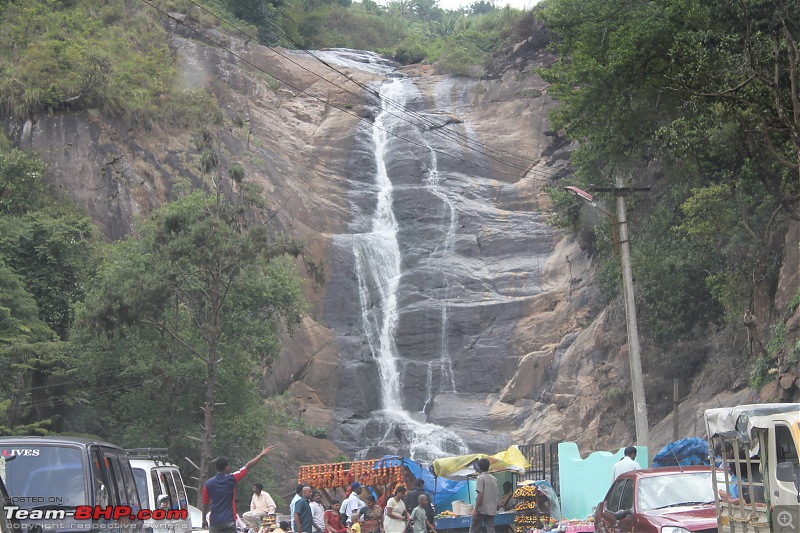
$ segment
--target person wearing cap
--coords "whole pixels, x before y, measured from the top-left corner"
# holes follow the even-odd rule
[[[350,494],[345,502],[345,514],[347,518],[347,527],[351,526],[353,522],[353,514],[359,515],[358,514],[361,508],[365,506],[365,504],[359,497],[364,490],[359,482],[353,482],[351,485],[351,490]]]
[[[635,446],[628,446],[624,451],[624,457],[615,463],[612,469],[612,483],[619,475],[623,473],[640,469],[639,465],[635,460],[637,453]]]

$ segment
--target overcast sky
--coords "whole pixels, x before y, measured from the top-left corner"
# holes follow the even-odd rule
[[[504,7],[507,3],[512,7],[520,9],[530,9],[538,0],[497,0],[498,7]],[[471,5],[476,0],[438,0],[438,5],[442,8],[452,10]]]

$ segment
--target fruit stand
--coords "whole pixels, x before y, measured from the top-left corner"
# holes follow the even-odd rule
[[[528,531],[536,529],[543,530],[550,530],[554,522],[551,516],[551,506],[549,497],[533,483],[522,484],[514,491],[514,497],[517,502],[515,508],[516,514],[514,520],[514,533],[525,533]]]

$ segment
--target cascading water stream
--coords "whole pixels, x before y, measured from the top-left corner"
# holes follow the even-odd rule
[[[393,138],[390,132],[398,126],[391,102],[405,106],[412,83],[405,78],[396,78],[383,84],[380,89],[381,110],[375,119],[372,131],[372,141],[374,146],[376,205],[369,233],[353,235],[353,251],[355,260],[363,329],[371,353],[377,364],[381,387],[382,415],[387,425],[383,441],[395,432],[398,427],[407,434],[411,459],[428,459],[455,453],[468,453],[467,447],[455,433],[439,426],[418,421],[402,407],[399,356],[395,340],[398,317],[397,291],[402,276],[400,247],[398,241],[398,225],[393,209],[393,185],[388,175],[386,158]],[[438,189],[438,172],[429,186],[451,209],[451,222],[442,252],[452,245],[454,238],[455,212],[449,199]],[[446,351],[446,331],[443,335],[443,351]],[[452,385],[452,369],[449,376]],[[447,317],[445,308],[443,320]]]
[[[428,168],[428,176],[424,181],[427,188],[432,194],[441,200],[448,213],[449,223],[444,240],[433,250],[433,255],[439,253],[445,256],[453,253],[455,240],[457,219],[457,213],[453,202],[441,188],[437,154],[433,147],[423,139],[430,152],[430,164]],[[440,271],[444,281],[445,291],[440,305],[441,313],[440,317],[441,325],[439,362],[440,372],[440,392],[455,393],[456,387],[453,373],[452,362],[449,351],[449,308],[450,286],[449,272],[443,266]],[[433,385],[433,361],[428,366],[427,395],[423,412],[433,399],[434,392]]]

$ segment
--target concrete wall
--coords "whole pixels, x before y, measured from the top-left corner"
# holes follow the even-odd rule
[[[577,444],[573,442],[558,443],[560,493],[562,512],[565,518],[576,519],[585,519],[592,515],[593,508],[604,498],[612,482],[611,473],[614,464],[623,457],[624,448],[620,448],[616,453],[604,451],[594,452],[582,460]],[[636,460],[642,468],[646,468],[648,463],[648,453],[647,448],[637,446],[637,453]]]

